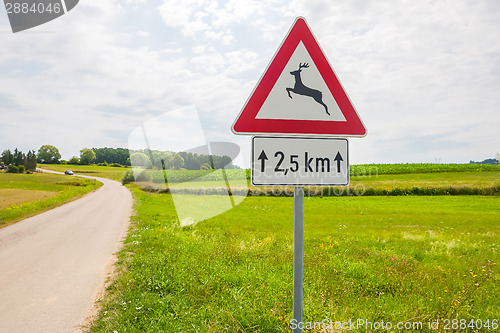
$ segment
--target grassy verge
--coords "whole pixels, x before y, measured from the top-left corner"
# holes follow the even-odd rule
[[[469,196],[401,197],[314,197],[305,199],[304,321],[344,321],[360,319],[375,322],[427,322],[434,319],[497,320],[500,312],[500,281],[498,265],[500,258],[500,201],[498,197]],[[247,197],[237,208],[191,227],[179,228],[171,195],[146,193],[131,186],[135,199],[136,214],[125,246],[119,255],[118,276],[110,288],[99,318],[92,327],[92,332],[287,332],[292,314],[293,198]]]
[[[38,167],[44,169],[61,172],[68,170],[70,170],[77,174],[99,177],[120,181],[128,168],[113,167],[107,166],[85,165],[71,165],[43,164],[39,164]]]
[[[32,174],[16,174],[0,173],[0,195],[4,196],[0,202],[0,228],[10,225],[25,218],[32,216],[61,205],[67,202],[78,198],[89,192],[99,188],[102,184],[96,181],[74,177],[38,173]]]

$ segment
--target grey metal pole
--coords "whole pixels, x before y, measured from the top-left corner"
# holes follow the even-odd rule
[[[294,236],[293,281],[293,319],[295,319],[295,323],[302,326],[303,316],[303,255],[304,233],[304,187],[294,187]],[[293,333],[301,333],[302,329],[297,327],[293,331]]]

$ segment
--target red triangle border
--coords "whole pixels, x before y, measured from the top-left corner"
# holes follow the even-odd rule
[[[306,135],[341,136],[354,136],[361,137],[366,135],[366,129],[324,54],[304,18],[298,17],[295,22],[248,100],[232,126],[233,134],[247,134]],[[297,47],[301,40],[304,44],[321,76],[335,99],[346,121],[291,120],[287,119],[255,119],[258,113]]]

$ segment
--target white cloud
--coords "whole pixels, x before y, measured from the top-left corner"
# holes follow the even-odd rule
[[[365,139],[352,139],[353,162],[432,161],[436,158],[455,162],[492,157],[500,148],[500,142],[496,133],[499,123],[500,55],[500,5],[495,1],[425,1],[398,3],[367,1],[324,1],[314,0],[276,1],[210,1],[206,0],[158,1],[158,9],[150,2],[139,0],[86,0],[65,16],[37,28],[18,34],[0,34],[3,49],[0,54],[1,84],[0,109],[2,120],[0,127],[0,148],[36,149],[46,143],[58,145],[66,158],[76,155],[81,148],[89,146],[126,146],[128,133],[135,127],[153,117],[181,106],[195,104],[205,125],[214,136],[232,138],[229,128],[296,16],[304,15],[369,130]],[[8,28],[7,17],[2,16],[0,24]]]
[[[205,7],[209,2],[205,0],[188,0],[184,1],[168,0],[164,0],[162,5],[158,7],[159,12],[165,24],[171,27],[183,27],[183,33],[189,36],[193,36],[198,32],[206,30],[208,25],[202,22],[204,16],[206,15],[198,9]]]

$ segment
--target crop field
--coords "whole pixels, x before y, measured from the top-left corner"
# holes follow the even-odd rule
[[[395,174],[418,174],[441,173],[468,173],[495,172],[500,171],[500,166],[496,165],[480,164],[367,164],[365,165],[350,165],[350,172],[351,178],[356,176],[365,177],[371,177],[380,175]],[[193,182],[197,180],[208,181],[216,181],[235,180],[239,181],[250,178],[250,170],[246,169],[230,169],[225,171],[225,176],[221,171],[193,170],[168,170],[168,177],[163,171],[148,171],[150,180],[155,183],[163,183],[167,177],[169,183]]]
[[[13,174],[1,172],[0,175],[0,228],[10,225],[20,220],[61,205],[71,200],[78,198],[87,193],[96,189],[102,185],[96,181],[67,176],[46,174],[37,173],[33,174]]]
[[[500,171],[483,171],[479,172],[463,171],[458,171],[440,173],[392,174],[352,175],[350,186],[337,188],[329,187],[311,187],[307,189],[306,196],[344,196],[401,195],[500,195]],[[142,188],[152,192],[163,193],[173,191],[189,194],[219,194],[227,189],[224,178],[217,179],[221,172],[210,173],[205,176],[200,176],[196,170],[190,181],[168,183],[168,188],[162,183],[164,179],[137,183]],[[240,177],[239,179],[233,174],[229,173],[228,184],[233,194],[238,195],[245,195],[248,191],[251,196],[265,195],[270,196],[291,196],[294,188],[266,187],[251,187],[248,179]],[[189,179],[189,171],[181,171],[182,179]],[[240,172],[245,170],[234,170]]]
[[[376,164],[354,165],[350,167],[350,171],[351,175],[363,175],[386,174],[406,174],[429,173],[460,172],[472,172],[495,171],[500,171],[500,165],[480,164],[449,164],[417,163],[412,163],[410,164]]]
[[[442,170],[438,173],[406,173],[353,176],[351,180],[370,188],[387,189],[385,195],[315,196],[305,197],[304,321],[314,323],[329,321],[342,323],[360,320],[373,323],[396,323],[423,325],[412,331],[427,332],[474,332],[495,331],[500,319],[500,196],[494,190],[488,195],[417,195],[400,192],[388,196],[394,188],[434,187],[445,188],[494,188],[498,186],[499,170]],[[103,302],[100,315],[90,330],[97,332],[289,332],[292,312],[293,197],[249,196],[236,207],[220,215],[188,227],[180,227],[171,194],[167,193],[145,192],[135,185],[129,185],[134,195],[136,213],[132,218],[132,226],[117,265],[118,273]],[[318,326],[307,328],[304,332],[329,332],[346,331]],[[377,331],[363,326],[350,329],[357,332]],[[428,327],[439,320],[439,330]],[[411,331],[394,329],[380,331]]]
[[[380,164],[378,165],[355,165],[350,167],[350,186],[346,188],[321,187],[311,187],[306,190],[306,196],[350,196],[410,195],[500,195],[500,167],[496,165],[472,164]],[[158,193],[168,193],[172,190],[178,193],[215,195],[225,193],[228,187],[234,195],[271,196],[291,196],[294,188],[262,187],[250,187],[250,170],[240,169],[222,170],[211,171],[203,170],[168,170],[167,172],[151,170],[145,170],[140,174],[137,184],[145,190]],[[165,187],[165,179],[168,185]]]

